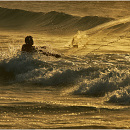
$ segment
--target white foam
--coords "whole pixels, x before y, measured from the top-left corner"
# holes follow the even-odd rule
[[[79,88],[72,93],[77,94],[85,94],[87,96],[105,96],[106,93],[111,92],[115,90],[120,89],[122,87],[124,87],[130,84],[129,70],[123,71],[118,70],[117,68],[115,69],[112,68],[111,70],[108,70],[104,73],[100,72],[99,78],[96,78],[92,80],[84,79],[84,81],[83,82],[79,84]]]
[[[130,105],[130,86],[126,86],[128,87],[121,88],[120,90],[117,90],[113,92],[109,95],[109,100],[108,101],[109,103],[113,103],[125,105]]]

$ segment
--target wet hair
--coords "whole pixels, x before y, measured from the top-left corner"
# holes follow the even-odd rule
[[[25,39],[25,43],[28,44],[33,45],[33,37],[31,36],[27,36]]]

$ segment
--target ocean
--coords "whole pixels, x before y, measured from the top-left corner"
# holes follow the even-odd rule
[[[116,2],[108,1],[49,1],[0,1],[0,129],[130,129],[130,7],[130,1],[124,1]],[[25,36],[32,36],[36,47],[43,50],[43,51],[61,55],[61,57],[57,58],[53,56],[46,56],[39,52],[31,53],[21,52],[22,45],[25,43]],[[47,49],[40,48],[45,45]]]

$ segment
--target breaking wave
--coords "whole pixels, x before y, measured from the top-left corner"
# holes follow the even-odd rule
[[[3,83],[13,84],[17,83],[22,84],[20,83],[37,85],[42,87],[46,87],[50,86],[56,88],[62,89],[64,88],[65,89],[64,93],[69,94],[79,95],[83,95],[87,97],[103,97],[108,96],[109,98],[108,102],[110,103],[129,104],[130,95],[129,92],[130,79],[128,66],[129,68],[129,56],[126,54],[114,54],[90,55],[85,57],[81,60],[82,59],[75,59],[71,57],[67,60],[62,57],[61,59],[57,59],[54,57],[50,57],[50,61],[48,56],[42,56],[39,54],[28,54],[19,52],[17,55],[5,59],[0,61],[0,82]],[[86,62],[86,64],[83,63]],[[107,58],[107,63],[106,61]],[[112,60],[114,59],[115,61]]]
[[[126,86],[128,87],[124,87],[119,90],[117,90],[111,93],[109,97],[109,100],[106,102],[113,103],[124,105],[130,105],[130,86]]]
[[[33,12],[16,9],[12,9],[2,8],[0,6],[0,24],[1,28],[6,29],[37,29],[41,31],[44,31],[52,33],[56,32],[63,33],[74,33],[79,30],[86,30],[94,27],[100,24],[113,20],[112,18],[107,18],[95,16],[88,16],[82,17],[74,16],[60,12],[52,11],[47,13],[37,12]]]
[[[83,94],[87,96],[104,96],[110,92],[112,92],[116,90],[120,89],[129,85],[130,83],[129,71],[128,70],[120,72],[120,70],[118,70],[118,68],[113,69],[113,67],[111,70],[104,72],[106,73],[100,72],[99,78],[96,78],[90,81],[87,80],[89,79],[84,80],[83,83],[80,84],[78,90],[76,90],[75,89],[74,94]]]

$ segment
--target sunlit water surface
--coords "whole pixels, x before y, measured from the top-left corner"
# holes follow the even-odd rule
[[[111,6],[107,6],[108,12],[102,14],[99,10],[98,17],[89,17],[79,18],[80,14],[78,11],[74,15],[75,5],[73,8],[66,10],[68,3],[62,2],[62,11],[69,14],[59,13],[61,6],[54,7],[53,12],[45,14],[35,12],[45,12],[42,7],[46,5],[47,12],[53,11],[49,10],[50,4],[46,3],[39,4],[33,3],[34,12],[22,12],[18,10],[13,10],[12,17],[10,17],[11,10],[0,8],[4,12],[0,14],[1,18],[0,25],[1,29],[0,34],[0,109],[0,129],[17,129],[64,128],[101,128],[105,129],[118,128],[130,128],[130,78],[129,72],[130,64],[130,38],[129,34],[130,24],[129,11],[125,3],[120,7],[120,3],[115,4],[113,8],[116,13],[114,14],[110,13]],[[38,52],[31,54],[21,52],[21,48],[24,43],[24,38],[28,35],[33,36],[34,41],[34,45],[41,49],[40,46],[46,46],[47,48],[42,50],[48,52],[60,54],[62,58],[48,57]],[[86,15],[87,3],[81,11],[81,7],[85,4],[81,2],[78,6],[78,10],[82,12],[80,16],[94,16],[95,12],[91,10],[100,6],[100,2],[93,6],[94,3],[89,2],[90,7]],[[24,4],[20,6],[18,2],[14,2],[7,8],[14,8],[16,7],[25,10],[29,10],[30,4],[25,8]],[[7,3],[0,3],[1,7],[6,7]],[[120,17],[118,15],[119,7],[124,13],[120,13]],[[84,19],[86,19],[90,22],[85,23]],[[71,5],[77,4],[75,2],[70,4]],[[122,14],[126,14],[124,18]],[[100,16],[104,17],[108,18],[100,18]],[[28,20],[24,21],[26,17]]]

